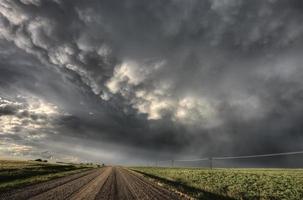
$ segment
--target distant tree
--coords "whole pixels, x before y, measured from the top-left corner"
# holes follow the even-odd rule
[[[40,159],[35,159],[35,161],[40,162],[42,162],[42,159],[38,158]]]
[[[43,162],[49,162],[47,160],[43,160]]]

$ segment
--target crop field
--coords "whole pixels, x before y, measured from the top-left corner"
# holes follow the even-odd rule
[[[197,199],[262,199],[266,200],[279,199],[300,200],[303,199],[303,170],[299,169],[212,169],[214,170],[197,168],[172,168],[150,167],[132,167],[131,169],[155,180],[163,184],[167,187],[181,191]]]
[[[20,187],[31,184],[41,182],[75,173],[94,167],[96,166],[91,165],[84,165],[62,164],[53,164],[41,162],[33,161],[22,161],[4,160],[0,160],[0,191],[1,191],[13,188]]]

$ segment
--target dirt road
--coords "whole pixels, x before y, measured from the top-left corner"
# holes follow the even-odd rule
[[[61,178],[35,185],[0,194],[0,200],[21,200],[25,199],[38,200],[59,200],[63,199],[76,200],[135,200],[156,200],[156,199],[160,200],[183,199],[178,195],[159,186],[149,181],[142,176],[136,173],[120,167],[104,167],[104,168],[92,170]]]

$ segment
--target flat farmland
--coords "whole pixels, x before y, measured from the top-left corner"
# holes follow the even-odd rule
[[[280,199],[299,200],[303,199],[303,169],[236,169],[216,169],[186,168],[173,168],[151,167],[132,167],[131,169],[144,175],[172,189],[178,190],[191,196],[198,199],[262,199],[266,200],[273,199]]]
[[[240,168],[236,169],[218,168],[213,169],[197,168],[175,168],[153,167],[131,167],[111,166],[99,167],[95,165],[67,164],[54,164],[32,161],[1,161],[0,163],[0,199],[7,200],[21,199],[45,200],[49,199],[56,200],[66,199],[77,200],[93,200],[102,199],[106,200],[127,199],[132,200],[151,199],[166,200],[175,199],[196,199],[215,200],[244,199],[253,200],[257,199],[268,200],[284,199],[287,200],[299,200],[303,199],[303,169],[259,169],[255,168],[247,169]]]
[[[41,182],[77,173],[91,169],[97,166],[90,165],[70,164],[52,164],[43,162],[31,161],[4,160],[0,160],[0,192],[6,190],[24,186]]]

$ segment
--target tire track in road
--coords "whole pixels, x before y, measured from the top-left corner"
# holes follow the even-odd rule
[[[137,198],[134,198],[134,194],[132,192],[129,188],[127,184],[125,184],[125,180],[122,177],[119,170],[115,167],[113,167],[112,170],[112,172],[104,185],[99,192],[96,197],[96,200],[122,200],[132,200]]]
[[[144,177],[129,171],[125,169],[120,169],[124,172],[123,175],[125,176],[125,180],[127,180],[128,184],[132,185],[133,189],[136,193],[138,195],[139,195],[137,199],[150,199],[167,200],[176,199],[180,199],[182,198],[173,192],[167,190],[160,186],[155,184]]]
[[[112,168],[108,167],[96,178],[92,181],[83,187],[78,191],[73,194],[68,198],[66,199],[71,200],[94,200],[97,194],[103,186],[112,172]]]
[[[167,190],[149,181],[143,177],[130,171],[120,167],[114,167],[111,174],[109,178],[96,196],[96,200],[155,200],[170,200],[185,199],[173,192]]]
[[[127,181],[121,172],[121,170],[117,170],[117,175],[118,173],[117,178],[118,176],[117,181],[117,185],[120,186],[121,190],[120,195],[120,199],[128,199],[126,200],[138,199],[138,197],[136,193],[137,192],[133,192],[134,190],[127,184],[124,183],[127,182]],[[122,195],[125,194],[127,195]]]
[[[91,181],[101,175],[101,174],[105,169],[104,168],[97,170],[97,171],[82,177],[79,179],[78,179],[71,181],[59,186],[40,194],[33,197],[29,198],[29,200],[57,200],[66,199],[79,190]]]
[[[95,200],[96,199],[101,200],[107,200],[118,199],[117,196],[118,196],[117,194],[118,192],[116,182],[116,173],[115,168],[111,168],[111,172],[108,178],[105,183],[96,196]]]

